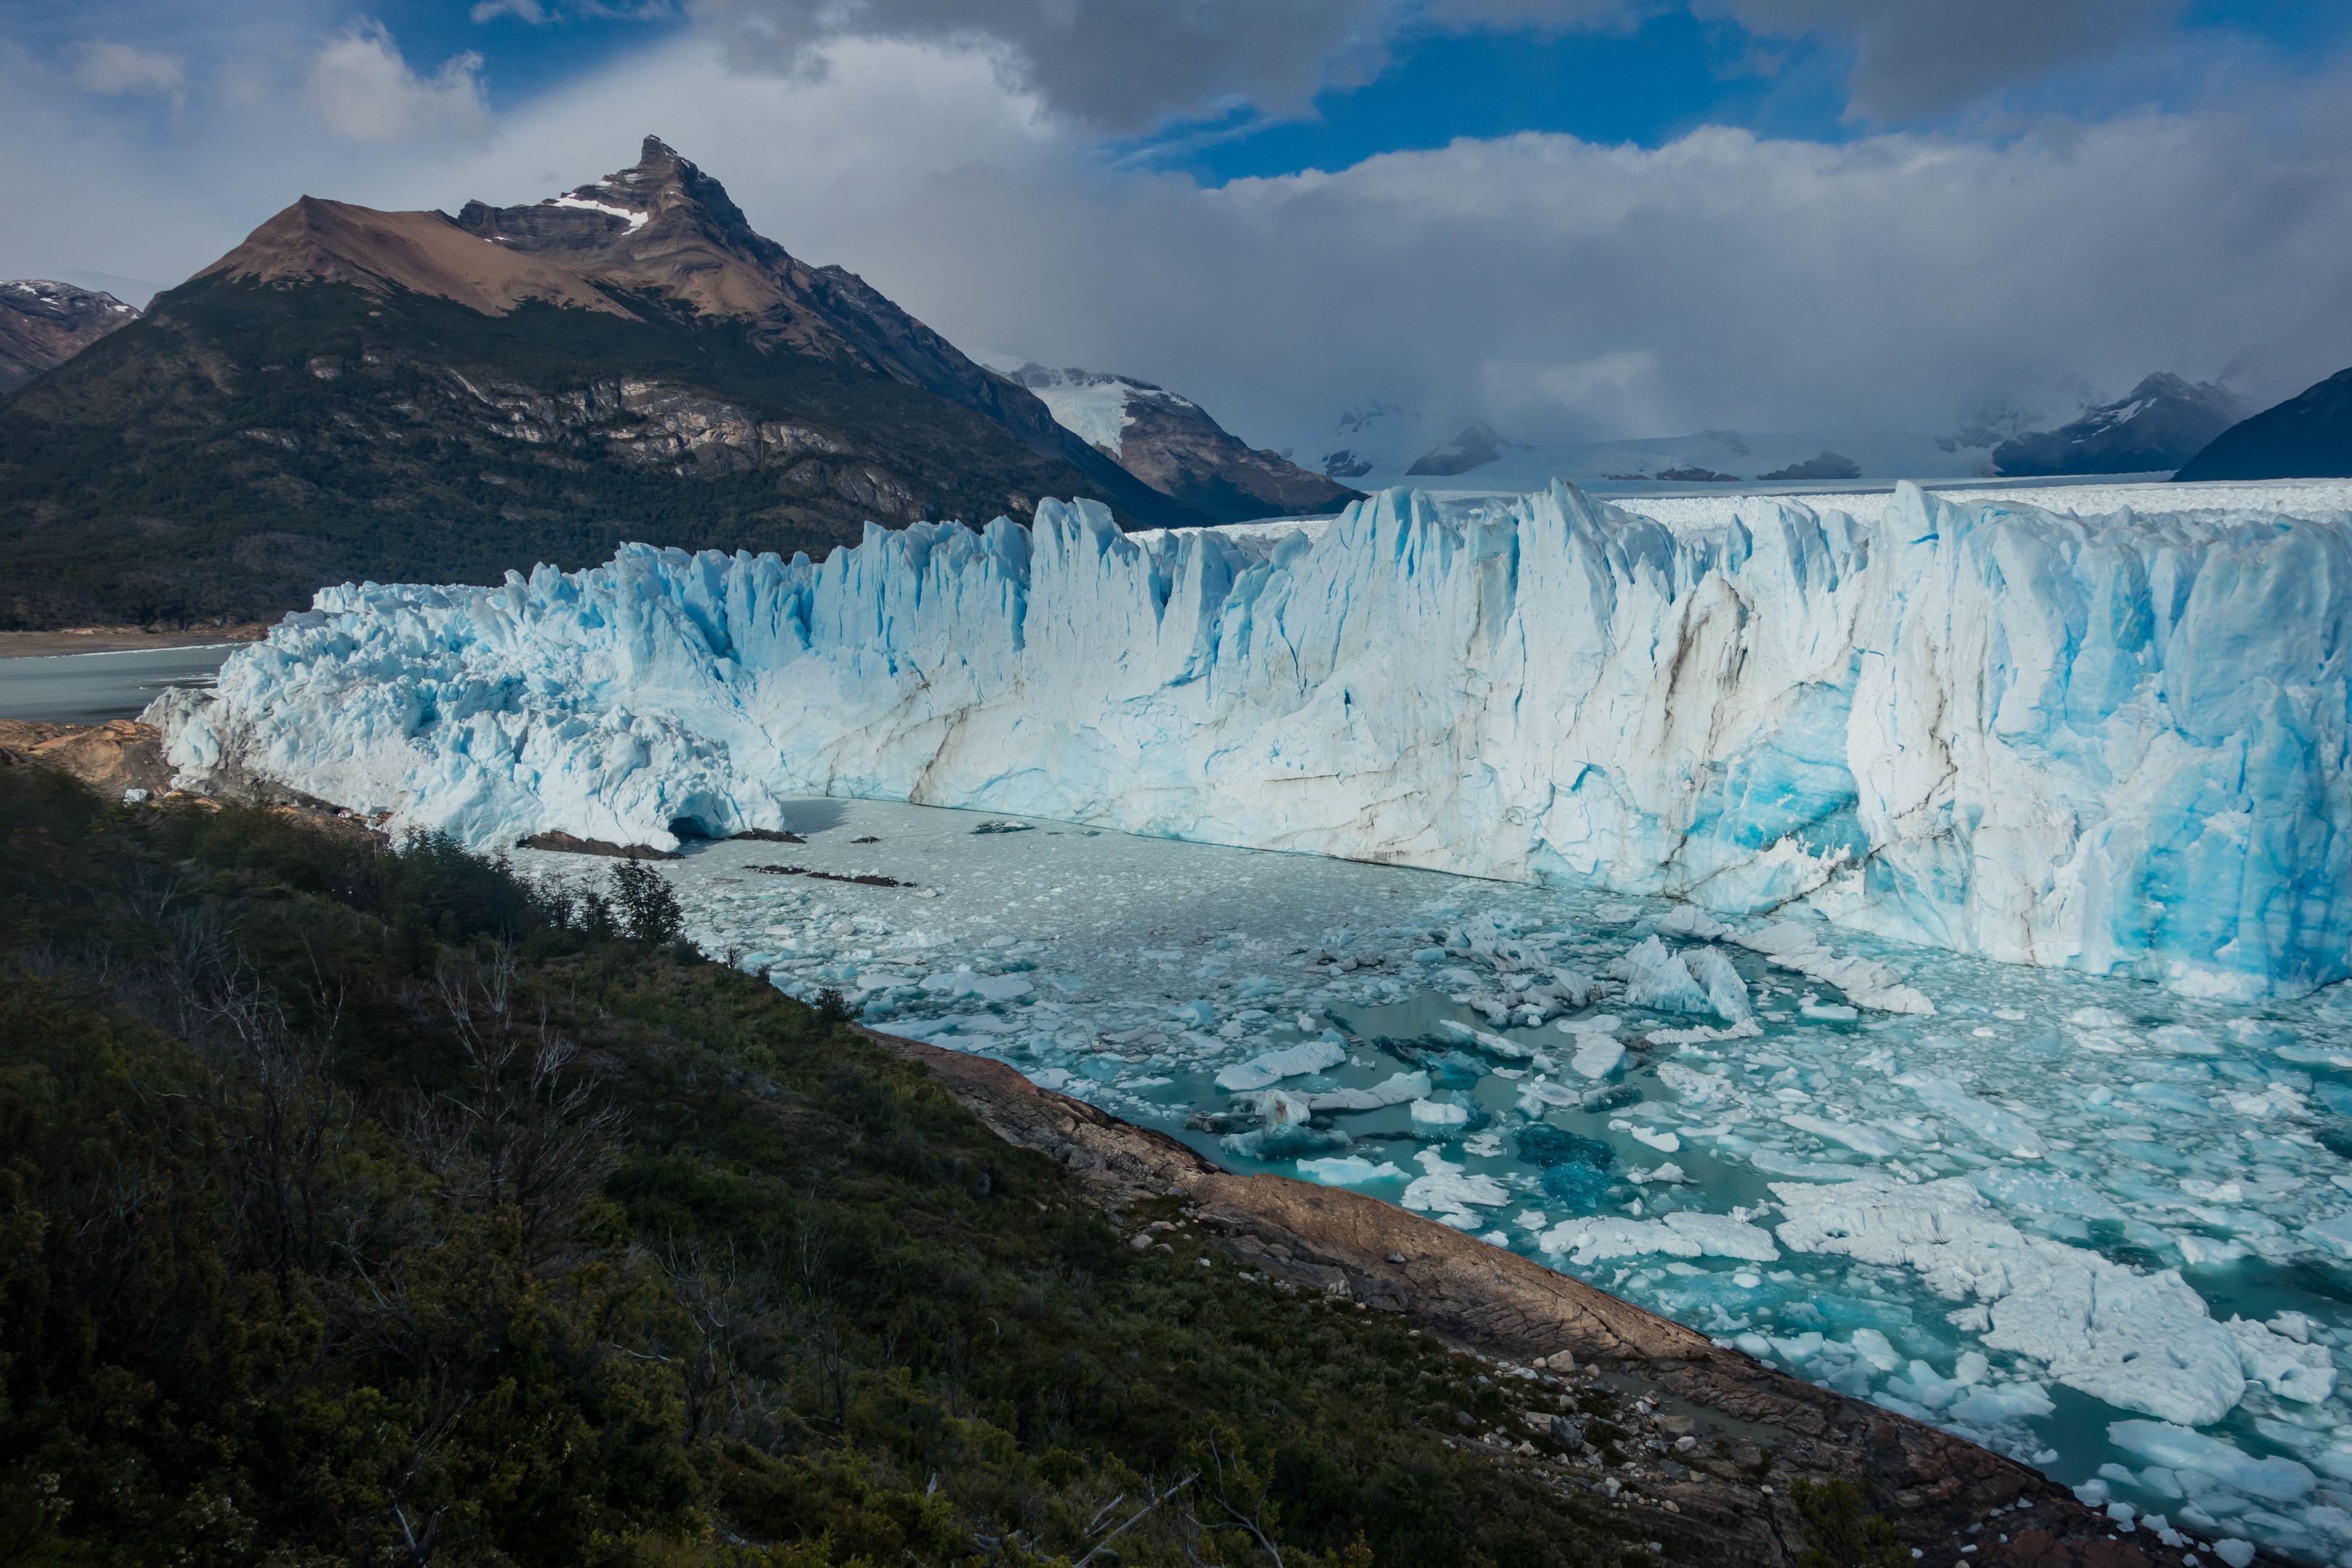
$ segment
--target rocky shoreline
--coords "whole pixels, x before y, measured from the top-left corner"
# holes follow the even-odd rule
[[[1645,1513],[1653,1533],[1674,1555],[1790,1568],[1809,1544],[1791,1489],[1804,1480],[1846,1479],[1864,1487],[1926,1568],[2196,1566],[2202,1559],[2119,1526],[2036,1471],[1924,1424],[1769,1368],[1746,1354],[1518,1256],[1364,1194],[1269,1175],[1237,1176],[1172,1139],[1036,1085],[1005,1064],[862,1028],[877,1045],[925,1068],[1000,1138],[1053,1157],[1090,1184],[1135,1246],[1152,1247],[1156,1234],[1184,1227],[1275,1289],[1318,1290],[1363,1310],[1396,1312],[1527,1388],[1521,1432],[1466,1430],[1447,1441]],[[1589,1423],[1599,1395],[1624,1463],[1569,1448],[1552,1417],[1562,1409]]]

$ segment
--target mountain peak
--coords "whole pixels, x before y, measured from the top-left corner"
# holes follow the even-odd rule
[[[439,212],[386,213],[306,197],[272,219],[209,272],[270,282],[342,282],[379,294],[399,289],[450,300],[486,314],[503,315],[531,300],[635,317],[655,298],[708,323],[735,323],[761,352],[800,353],[922,389],[1004,426],[1034,452],[1073,464],[1136,518],[1182,523],[1199,521],[1063,429],[1035,396],[982,368],[863,280],[839,268],[814,268],[756,231],[719,183],[655,135],[646,137],[637,163],[541,201],[506,207],[470,200],[453,219]]]

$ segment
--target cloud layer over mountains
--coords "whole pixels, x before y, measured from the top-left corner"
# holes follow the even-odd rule
[[[1213,186],[1155,164],[1146,135],[1186,119],[1305,113],[1318,90],[1364,79],[1418,35],[1486,26],[1541,34],[1633,26],[1645,0],[1322,0],[1175,7],[1113,0],[1030,0],[982,9],[939,0],[699,0],[632,49],[502,100],[497,61],[409,53],[383,24],[285,3],[216,44],[177,15],[100,5],[64,34],[0,22],[0,138],[19,153],[22,210],[44,216],[0,235],[0,276],[103,271],[177,281],[300,192],[404,207],[526,200],[577,183],[655,131],[726,181],[756,226],[809,258],[849,265],[966,349],[1126,372],[1196,395],[1249,440],[1315,453],[1341,408],[1374,400],[1486,420],[1520,439],[1608,438],[1702,428],[1951,427],[1981,405],[2021,399],[2060,419],[2158,369],[2203,379],[2231,369],[2252,397],[2285,395],[2352,359],[2352,131],[2336,108],[2351,82],[2342,64],[2224,58],[2185,100],[2176,89],[2175,0],[2106,0],[1996,27],[1959,0],[1697,0],[1702,13],[1764,51],[1799,38],[1832,39],[1848,77],[1848,135],[1810,142],[1706,124],[1649,149],[1537,132],[1379,153],[1346,167]],[[2137,59],[2171,106],[2064,116],[2036,110],[2036,84],[2100,73],[2110,102]],[[552,37],[567,15],[551,2],[531,9]]]

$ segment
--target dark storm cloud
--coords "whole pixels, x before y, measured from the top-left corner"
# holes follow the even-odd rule
[[[1058,112],[1114,135],[1139,134],[1169,121],[1244,105],[1275,115],[1299,111],[1322,87],[1367,81],[1384,63],[1386,41],[1406,9],[1398,0],[695,0],[690,9],[698,23],[722,38],[732,60],[745,68],[804,71],[821,65],[824,47],[845,39],[943,44],[992,49],[1014,81],[1037,92]]]

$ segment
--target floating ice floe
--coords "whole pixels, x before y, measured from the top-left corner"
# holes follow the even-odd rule
[[[1817,932],[1794,921],[1781,921],[1749,933],[1732,933],[1730,940],[1765,955],[1776,964],[1838,987],[1857,1005],[1899,1014],[1933,1014],[1935,1005],[1921,993],[1902,982],[1902,977],[1885,963],[1861,957],[1840,958],[1822,944]]]
[[[1339,1186],[1359,1186],[1376,1181],[1404,1178],[1407,1173],[1391,1162],[1374,1163],[1360,1156],[1330,1156],[1297,1160],[1295,1166],[1302,1174],[1321,1184]]]
[[[1471,1108],[1461,1103],[1434,1101],[1425,1099],[1412,1100],[1409,1108],[1410,1118],[1417,1131],[1443,1133],[1466,1127],[1472,1117]]]
[[[1307,1104],[1317,1113],[1359,1111],[1381,1109],[1426,1099],[1432,1091],[1431,1079],[1426,1071],[1401,1072],[1369,1089],[1349,1089],[1313,1093],[1307,1097]]]
[[[1776,1261],[1780,1255],[1769,1232],[1726,1215],[1677,1212],[1658,1220],[1626,1219],[1614,1216],[1584,1216],[1565,1221],[1539,1236],[1538,1247],[1583,1267],[1612,1258],[1654,1256],[1687,1258],[1714,1257],[1763,1262]]]
[[[2110,1424],[2109,1437],[2117,1447],[2175,1471],[2202,1474],[2236,1491],[2274,1502],[2294,1502],[2310,1494],[2318,1480],[2309,1468],[2291,1459],[2277,1457],[2255,1459],[2225,1440],[2188,1429],[2173,1422],[2128,1420]]]
[[[1913,1090],[1924,1106],[1954,1121],[1998,1150],[2025,1159],[2038,1159],[2047,1151],[2042,1138],[2023,1118],[1969,1094],[1958,1084],[1948,1079],[1907,1073],[1896,1080]]]
[[[1508,1190],[1489,1176],[1465,1173],[1464,1166],[1445,1161],[1435,1150],[1423,1150],[1414,1157],[1426,1173],[1411,1181],[1400,1201],[1406,1209],[1431,1214],[1456,1228],[1471,1229],[1480,1223],[1475,1209],[1501,1207],[1511,1200]]]
[[[1625,1048],[1622,1041],[1607,1034],[1586,1033],[1579,1035],[1570,1060],[1570,1069],[1586,1079],[1598,1080],[1608,1077],[1619,1069],[1625,1057]]]
[[[1222,1068],[1215,1076],[1216,1086],[1232,1092],[1246,1092],[1263,1089],[1287,1078],[1314,1073],[1345,1061],[1348,1056],[1343,1044],[1319,1038],[1261,1055],[1247,1061]]]
[[[2111,1262],[2095,1253],[2021,1232],[1994,1211],[1972,1184],[1957,1177],[1910,1185],[1871,1173],[1838,1186],[1778,1182],[1772,1187],[1788,1215],[1776,1231],[1782,1245],[1797,1252],[1841,1254],[1864,1262],[1913,1268],[1929,1290],[1951,1301],[1979,1301],[1990,1309],[1983,1345],[2029,1357],[2047,1367],[2053,1379],[2119,1406],[2195,1426],[2217,1421],[2238,1404],[2245,1389],[2239,1340],[2210,1315],[2205,1301],[2173,1271],[2147,1274]]]

